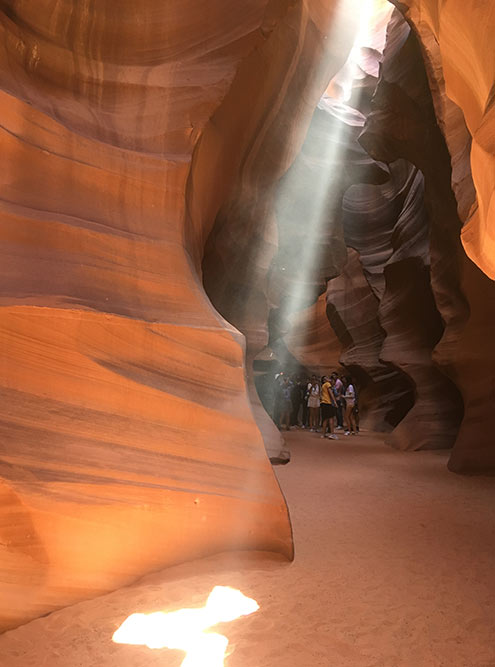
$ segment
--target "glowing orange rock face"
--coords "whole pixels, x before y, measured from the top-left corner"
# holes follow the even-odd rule
[[[0,565],[9,583],[0,586],[0,630],[60,607],[123,585],[152,570],[210,553],[241,548],[269,550],[292,557],[292,538],[287,509],[265,453],[263,438],[253,416],[245,382],[245,339],[214,310],[202,287],[201,261],[217,215],[241,182],[249,199],[286,171],[301,145],[314,108],[329,79],[347,58],[357,17],[337,0],[316,3],[245,0],[234,10],[228,0],[213,0],[198,8],[195,0],[120,2],[118,12],[108,0],[89,10],[87,3],[43,0],[35,7],[8,0],[0,13],[0,101],[2,109],[0,195],[0,292],[2,351],[0,386],[4,413],[0,491],[11,510],[0,517]],[[249,341],[266,324],[250,321],[245,328],[232,319]],[[242,236],[249,245],[261,217],[255,214]],[[327,18],[341,26],[329,40],[325,32]],[[230,225],[230,236],[239,239],[238,228]]]
[[[464,213],[462,239],[467,255],[490,277],[495,278],[495,161],[494,129],[495,117],[493,94],[493,83],[495,76],[495,43],[493,39],[493,27],[495,20],[495,4],[489,0],[450,0],[441,4],[435,0],[401,0],[401,8],[408,7],[408,15],[416,29],[423,44],[430,73],[435,83],[436,94],[444,88],[446,94],[462,111],[472,142],[470,161],[473,180],[476,191],[476,202],[469,213]],[[450,124],[448,116],[453,114],[446,103],[439,99],[437,106],[446,134],[447,142],[455,142],[463,129],[458,123],[455,127]],[[463,192],[455,192],[459,202],[463,197]]]
[[[240,591],[228,587],[216,586],[210,594],[205,606],[199,609],[183,609],[170,613],[156,612],[148,614],[136,613],[128,617],[116,631],[113,636],[113,642],[124,644],[145,645],[151,649],[169,648],[186,651],[186,656],[181,667],[222,667],[229,640],[221,634],[205,632],[211,627],[220,623],[228,622],[255,612],[260,608],[256,601],[243,595]]]
[[[229,90],[240,62],[257,48],[268,0],[248,0],[233,13],[226,0],[212,0],[202,13],[194,2],[121,2],[117,13],[105,0],[90,12],[84,3],[43,1],[31,10],[14,2],[5,2],[0,13],[0,104],[2,109],[0,195],[0,388],[2,403],[0,510],[0,630],[131,582],[143,574],[182,561],[225,550],[260,549],[293,555],[288,511],[267,458],[246,392],[243,337],[215,312],[205,294],[193,258],[202,256],[202,241],[188,236],[187,189],[193,151],[207,123]],[[200,210],[194,221],[205,236],[214,213]]]

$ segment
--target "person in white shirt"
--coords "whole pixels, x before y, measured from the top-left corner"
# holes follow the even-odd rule
[[[342,429],[344,425],[343,421],[345,404],[343,399],[344,391],[344,384],[335,371],[331,376],[334,382],[333,388],[337,406],[337,429]]]
[[[315,375],[313,375],[307,387],[309,416],[309,422],[310,430],[314,432],[318,430],[319,420],[320,396],[320,385]]]
[[[346,427],[345,435],[357,435],[357,427],[354,412],[356,397],[355,389],[350,378],[345,378],[345,392],[344,396],[345,400],[345,429]]]

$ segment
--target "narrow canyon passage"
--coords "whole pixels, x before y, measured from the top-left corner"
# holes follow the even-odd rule
[[[128,588],[60,610],[0,636],[1,667],[145,667],[178,667],[185,656],[182,652],[112,644],[111,635],[129,613],[202,606],[214,585],[231,585],[259,602],[260,610],[252,615],[217,627],[230,640],[226,667],[491,667],[495,664],[493,597],[495,578],[492,555],[495,544],[495,489],[489,478],[453,476],[446,468],[447,451],[397,452],[383,445],[379,436],[365,433],[356,438],[322,441],[317,434],[291,431],[286,437],[293,456],[291,465],[275,468],[292,516],[296,554],[292,565],[274,555],[260,552],[224,554],[180,565],[149,576]]]
[[[495,392],[495,0],[118,0],[1,0],[0,9],[0,667],[221,667],[200,655],[207,644],[229,645],[224,667],[495,667],[495,511],[493,411]],[[112,643],[113,633],[132,612],[179,611],[189,607],[198,622],[166,650]],[[206,636],[209,594],[215,586],[232,586],[257,602],[227,591],[254,611],[228,624],[212,601],[219,634]],[[289,427],[304,424],[307,407],[313,427],[343,409],[358,416],[361,434],[331,441]],[[323,379],[340,374],[333,396]]]

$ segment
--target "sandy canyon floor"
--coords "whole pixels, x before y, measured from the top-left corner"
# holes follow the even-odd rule
[[[233,553],[189,563],[148,576],[132,586],[41,618],[0,637],[0,666],[11,667],[180,667],[184,652],[113,644],[111,634],[130,613],[169,610],[203,605],[212,587],[219,584],[233,586],[260,603],[260,611],[216,628],[230,640],[225,667],[495,667],[495,479],[463,477],[447,472],[445,452],[399,453],[384,446],[378,437],[366,433],[329,442],[303,430],[286,434],[293,462],[275,469],[291,511],[297,557],[292,565],[265,553]]]

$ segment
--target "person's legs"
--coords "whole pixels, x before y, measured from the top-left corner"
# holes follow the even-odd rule
[[[332,406],[324,403],[321,404],[322,418],[322,437],[327,437],[327,432],[326,434],[327,428],[329,431],[328,437],[332,435],[332,430],[331,419],[333,414],[332,411]]]
[[[318,407],[314,409],[314,430],[318,432],[321,421],[320,416],[320,411],[321,413],[320,407]]]
[[[332,406],[328,409],[330,410],[329,427],[329,433],[328,437],[331,439],[338,439],[338,436],[334,433],[336,416],[337,415],[337,411],[335,406]]]
[[[352,407],[350,411],[350,415],[349,416],[351,428],[351,432],[357,434],[358,430],[358,428],[356,420],[356,414],[354,411],[354,407]]]
[[[275,424],[278,428],[280,428],[281,422],[281,413],[282,409],[281,402],[279,398],[277,398],[274,403],[274,408],[273,415],[272,417]]]
[[[294,400],[296,401],[292,401],[291,417],[290,422],[291,422],[291,426],[294,426],[298,424],[299,402],[298,400]]]
[[[290,404],[285,403],[283,409],[281,419],[281,424],[286,426],[286,430],[290,430]]]
[[[345,423],[346,435],[350,435],[348,434],[353,430],[352,425],[352,414],[353,406],[347,405],[345,412]]]
[[[359,432],[359,426],[360,428],[359,421],[359,411],[356,405],[355,405],[353,409],[353,417],[355,422],[356,432]]]
[[[305,429],[308,425],[308,409],[307,402],[303,400],[302,407],[302,425]]]

